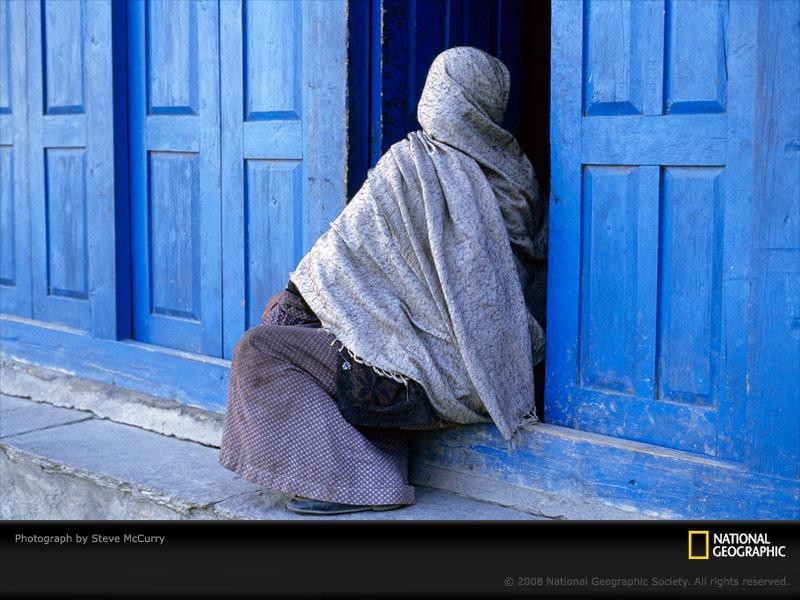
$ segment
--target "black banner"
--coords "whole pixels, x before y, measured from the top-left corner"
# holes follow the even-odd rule
[[[0,593],[63,595],[139,595],[153,592],[200,595],[237,594],[331,596],[435,594],[460,596],[581,595],[629,596],[738,595],[795,595],[800,594],[800,522],[758,521],[632,521],[447,522],[337,522],[332,520],[301,522],[46,522],[0,522]]]

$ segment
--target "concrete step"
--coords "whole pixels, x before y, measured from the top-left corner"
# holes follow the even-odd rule
[[[543,517],[450,493],[426,488],[418,488],[416,505],[395,511],[363,513],[333,517],[302,517],[285,510],[286,496],[246,481],[217,463],[218,448],[195,441],[180,439],[100,417],[88,410],[60,407],[0,393],[0,519],[248,519],[271,520],[318,519],[380,520],[529,520]]]
[[[0,393],[78,412],[85,419],[103,419],[180,440],[197,443],[210,448],[220,448],[224,415],[171,399],[154,396],[104,383],[81,378],[65,372],[5,359],[0,362]],[[430,498],[431,506],[435,506],[436,498],[467,497],[484,504],[513,508],[519,513],[557,519],[651,519],[655,517],[632,510],[625,510],[575,494],[554,494],[528,487],[512,485],[464,470],[452,471],[416,459],[414,454],[411,461],[409,477],[412,483],[418,486],[420,498]],[[419,508],[398,510],[398,515],[416,515]],[[450,495],[440,496],[428,488],[449,491]],[[36,418],[56,418],[47,410],[47,415]],[[273,504],[280,501],[262,500]]]
[[[219,447],[221,440],[224,415],[186,404],[173,399],[150,395],[109,384],[78,377],[69,373],[4,359],[0,364],[0,393],[15,396],[62,407],[88,411],[96,416],[182,439],[195,441],[207,445]]]

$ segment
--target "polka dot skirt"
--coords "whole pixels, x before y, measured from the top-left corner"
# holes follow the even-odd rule
[[[332,346],[333,336],[282,310],[279,301],[261,324],[248,330],[238,341],[234,351],[219,462],[245,479],[268,488],[316,499],[349,504],[414,504],[414,487],[408,484],[408,445],[406,432],[389,430],[359,430],[343,419],[335,403],[337,352]]]

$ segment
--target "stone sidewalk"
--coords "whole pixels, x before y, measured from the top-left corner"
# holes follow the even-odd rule
[[[301,517],[284,509],[285,496],[247,482],[217,463],[218,448],[195,441],[176,438],[139,427],[102,418],[92,411],[54,406],[48,403],[0,394],[0,519],[235,519],[290,520],[309,518],[351,520],[529,520],[543,517],[442,491],[418,487],[416,505],[395,511],[364,513],[334,517]]]

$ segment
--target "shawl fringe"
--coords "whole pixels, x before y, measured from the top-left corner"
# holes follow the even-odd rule
[[[514,432],[512,436],[509,440],[505,440],[505,444],[508,456],[510,455],[520,447],[522,435],[522,431],[532,431],[540,422],[534,408],[530,414],[523,418],[518,427]]]
[[[356,354],[350,349],[344,346],[344,345],[338,338],[334,337],[331,345],[340,353],[344,350],[354,362],[370,367],[376,374],[393,379],[397,382],[404,384],[407,388],[409,378],[401,373],[380,368],[370,363],[360,356]],[[322,326],[323,330],[335,336],[332,331]],[[339,344],[339,348],[335,348],[337,341]]]

